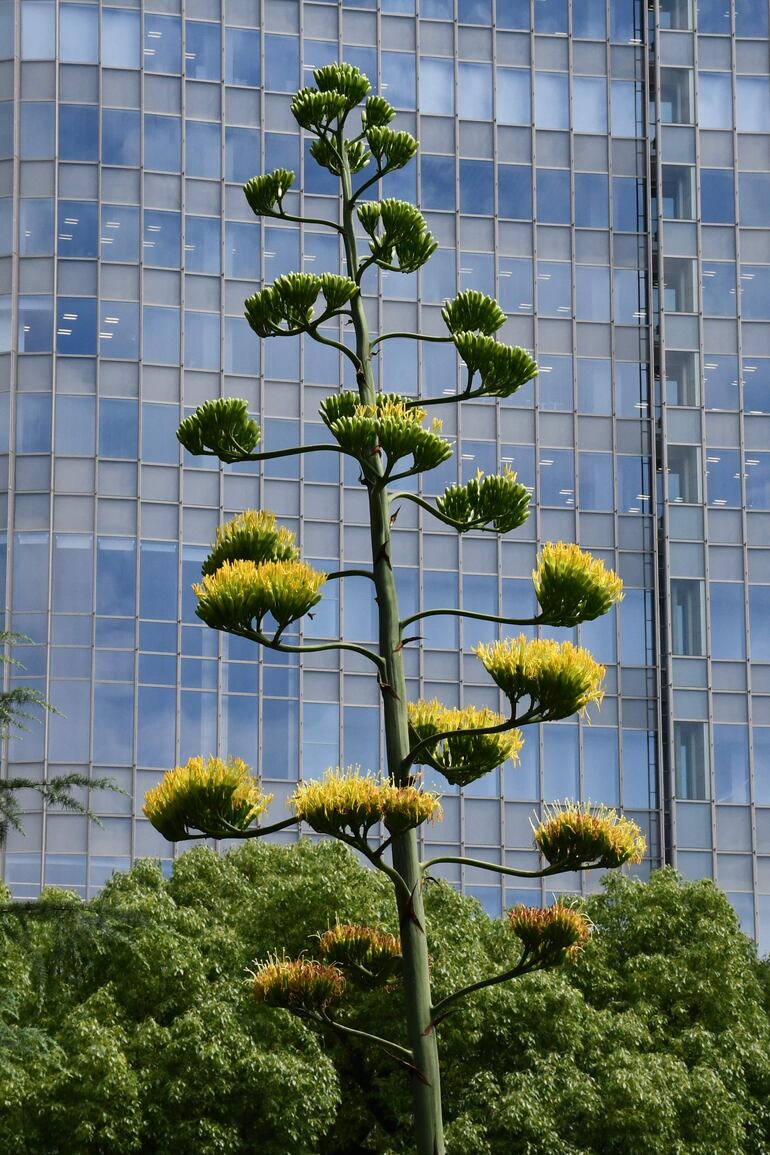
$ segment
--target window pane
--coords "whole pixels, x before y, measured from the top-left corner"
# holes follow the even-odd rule
[[[53,102],[39,102],[23,101],[21,107],[21,125],[20,154],[23,159],[46,159],[54,156],[55,108]],[[72,146],[68,136],[61,142],[67,150]],[[3,148],[2,155],[12,155],[12,147],[10,152]],[[12,132],[10,141],[12,145]],[[71,159],[68,155],[65,159]]]
[[[557,34],[566,35],[568,27],[567,22],[567,5],[566,0],[535,0],[535,31],[540,34]]]
[[[573,129],[577,132],[607,134],[607,87],[605,78],[583,77],[573,77]]]
[[[265,38],[265,88],[277,91],[294,92],[299,85],[299,43],[297,38],[293,36],[268,35]]]
[[[95,202],[81,202],[59,201],[59,225],[57,237],[57,252],[60,257],[93,258],[97,257],[97,206]]]
[[[136,401],[112,398],[104,398],[100,400],[99,413],[99,455],[103,457],[135,460],[138,452],[138,413]]]
[[[715,725],[713,729],[716,802],[744,803],[749,801],[749,755],[747,727],[734,725]]]
[[[698,122],[700,127],[710,129],[732,129],[732,82],[730,73],[718,73],[700,72],[698,79]]]
[[[420,160],[421,182],[421,208],[432,210],[455,210],[455,162],[452,156],[442,156],[422,155]]]
[[[598,5],[592,0],[573,0],[572,4],[573,24],[573,36],[577,38],[585,38],[597,40],[606,40],[606,19],[604,7]]]
[[[736,6],[735,12],[736,36],[759,39],[768,37],[768,7],[764,0],[742,0],[741,4]]]
[[[748,509],[770,510],[770,453],[752,451],[745,456],[746,476],[746,492]]]
[[[496,74],[497,84],[497,122],[502,124],[529,125],[531,121],[531,79],[529,70],[499,67]]]
[[[704,223],[733,223],[735,218],[734,195],[734,176],[731,171],[724,169],[701,169],[700,176],[701,208],[701,215]]]
[[[708,448],[706,459],[707,496],[709,505],[733,507],[741,507],[741,472],[739,451],[719,448]]]
[[[88,161],[97,161],[99,156],[99,109],[94,106],[61,105],[59,111],[59,158],[63,160]]]
[[[54,202],[52,198],[21,198],[19,202],[19,251],[21,256],[50,255],[53,251],[54,229]]]
[[[712,659],[741,660],[745,658],[744,588],[742,583],[709,582],[709,591]]]
[[[51,296],[20,296],[18,306],[18,349],[19,353],[51,352],[52,346],[53,302]]]
[[[95,401],[93,397],[58,395],[56,399],[56,425],[55,450],[57,454],[66,455],[93,456],[95,449]]]
[[[744,172],[739,174],[739,202],[740,224],[744,226],[761,227],[770,225],[770,173],[750,173]]]
[[[220,179],[221,175],[221,130],[219,124],[190,120],[185,121],[185,172],[187,176]]]
[[[49,60],[55,58],[55,4],[38,0],[23,0],[21,7],[21,55],[23,60]],[[8,12],[11,19],[11,30],[13,26],[12,12]]]
[[[30,453],[49,453],[51,448],[51,398],[49,394],[20,393],[17,400],[16,421],[16,451],[21,454]]]
[[[581,509],[611,511],[614,507],[614,475],[612,455],[597,453],[581,453],[579,459],[580,480],[579,505]]]
[[[460,180],[461,212],[469,214],[480,214],[492,216],[494,210],[494,200],[493,169],[492,162],[475,160],[460,160]]]
[[[101,257],[103,261],[134,262],[139,261],[139,211],[137,207],[103,204],[101,210]]]
[[[571,296],[571,266],[565,263],[544,262],[540,261],[537,267],[537,306],[539,314],[554,316],[570,316],[572,311]]]
[[[706,408],[725,411],[735,410],[739,407],[738,362],[737,357],[717,357],[707,354],[705,363],[703,376]]]
[[[180,310],[175,308],[144,306],[143,311],[143,360],[159,364],[168,364],[177,365],[179,361],[180,339]]]
[[[143,251],[145,264],[153,266],[162,266],[178,269],[180,264],[181,230],[179,213],[145,209]]]
[[[704,314],[711,316],[735,316],[736,304],[735,264],[731,262],[713,262],[704,260],[702,267],[702,301]]]
[[[248,280],[258,280],[260,275],[260,225],[227,221],[226,225],[225,244],[225,276]],[[314,261],[312,268],[319,273],[324,270],[317,269]]]
[[[60,61],[71,63],[94,64],[98,62],[98,10],[95,6],[63,3],[59,7],[59,27]]]
[[[181,20],[177,17],[146,13],[144,21],[144,48],[143,53],[144,67],[147,71],[179,74],[181,70]]]
[[[187,20],[185,26],[185,73],[188,79],[193,79],[219,81],[221,74],[220,59],[221,53],[220,42],[221,32],[219,23],[206,23]]]
[[[674,758],[676,774],[676,791],[679,798],[694,800],[707,800],[710,796],[709,751],[705,724],[701,723],[677,721],[674,725]]]
[[[219,370],[220,366],[220,319],[219,314],[194,312],[185,312],[185,346],[184,363],[186,368]]]
[[[422,56],[419,64],[420,108],[421,114],[454,116],[454,66],[453,61]]]
[[[187,215],[185,219],[185,271],[190,272],[205,273],[219,275],[221,263],[220,254],[221,246],[220,221],[218,217],[199,217]]]
[[[614,137],[633,137],[643,135],[641,90],[640,85],[636,83],[623,81],[611,81],[611,132]]]
[[[610,321],[610,310],[609,269],[605,267],[577,265],[576,270],[576,316],[578,320]]]
[[[570,175],[568,170],[554,169],[536,169],[537,218],[540,223],[551,224],[570,224]]]
[[[57,332],[56,349],[57,353],[84,356],[94,356],[96,352],[96,300],[92,298],[60,298],[57,303]]]
[[[381,54],[382,94],[394,107],[401,108],[414,109],[416,102],[416,59],[413,53],[383,51]],[[367,72],[370,77],[375,73]]]
[[[566,507],[574,507],[574,455],[573,450],[542,448],[539,451],[540,503],[545,506]]]
[[[520,220],[532,220],[532,170],[529,166],[519,165],[498,165],[498,193],[499,215],[504,218]]]
[[[225,131],[225,180],[242,184],[249,180],[259,169],[259,131],[255,129],[227,127]],[[336,194],[337,188],[336,181],[333,189]]]
[[[566,76],[553,73],[537,72],[535,76],[535,124],[538,129],[561,129],[565,130],[569,128],[569,102]]]
[[[752,358],[751,361],[745,360],[743,368],[744,378],[744,405],[747,412],[752,413],[770,413],[770,359],[758,358]]]
[[[702,582],[683,579],[672,579],[670,584],[671,598],[672,652],[677,655],[690,656],[699,656],[705,654],[705,624]]]
[[[96,614],[134,616],[135,605],[136,581],[135,577],[136,543],[131,539],[99,537],[97,541],[96,604]]]
[[[122,301],[102,301],[100,305],[99,335],[100,339],[99,348],[101,357],[134,360],[138,359],[139,337],[139,307],[137,303]]]
[[[260,33],[255,30],[235,28],[226,28],[225,33],[225,49],[226,53],[225,72],[226,83],[251,87],[257,87],[260,83]]]
[[[490,65],[482,64],[460,63],[459,68],[459,113],[462,118],[481,120],[490,120],[492,116],[492,70]]]
[[[103,8],[102,13],[102,63],[104,67],[138,69],[141,64],[140,23],[140,12],[123,9]]]
[[[749,320],[765,320],[770,319],[770,265],[758,265],[754,266],[742,265],[740,277],[741,305],[742,318]]]
[[[102,160],[105,165],[138,166],[140,162],[140,112],[128,110],[104,109],[102,115]]]
[[[739,76],[736,81],[736,126],[739,132],[766,132],[770,123],[770,80],[765,77],[752,77]]]
[[[575,197],[575,223],[577,227],[596,228],[607,228],[609,224],[608,215],[608,179],[606,175],[595,173],[576,173],[574,177]]]
[[[146,169],[173,172],[179,172],[181,167],[181,121],[179,117],[157,115],[144,113],[144,164]]]

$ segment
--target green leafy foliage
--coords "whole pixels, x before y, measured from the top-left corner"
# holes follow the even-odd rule
[[[318,956],[316,935],[341,920],[398,934],[387,881],[360,867],[338,843],[284,847],[247,843],[223,857],[201,847],[179,858],[169,881],[148,861],[115,878],[89,904],[49,891],[26,920],[6,911],[0,923],[0,1149],[22,1155],[168,1155],[288,1155],[412,1154],[409,1086],[400,1067],[366,1045],[325,1032],[323,1039],[289,1014],[262,1008],[242,980],[253,960],[282,945],[290,955]],[[757,961],[726,899],[709,883],[683,884],[666,869],[644,884],[616,876],[582,907],[596,929],[577,962],[562,972],[540,974],[477,994],[440,1025],[450,1155],[765,1155],[770,1146],[770,1028]],[[476,904],[441,883],[427,889],[432,969],[437,998],[499,969],[511,960],[511,929],[484,916]],[[341,1002],[346,1022],[399,1039],[403,1014],[399,991],[349,983]]]
[[[217,398],[205,402],[181,423],[177,431],[177,439],[192,455],[212,454],[227,462],[240,460],[253,453],[261,438],[261,432],[257,423],[248,416],[248,403],[242,398]]]

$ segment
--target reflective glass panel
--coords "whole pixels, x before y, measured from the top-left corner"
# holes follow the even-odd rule
[[[138,359],[139,337],[139,305],[133,302],[119,301],[101,301],[100,306],[99,333],[99,352],[102,357],[134,360]]]
[[[770,265],[741,265],[740,278],[741,306],[742,317],[747,320],[770,320]]]
[[[226,28],[225,33],[225,79],[228,84],[256,87],[260,85],[260,31],[240,28]]]
[[[299,40],[293,36],[281,36],[267,34],[265,38],[265,74],[264,83],[266,89],[293,93],[299,85]]]
[[[497,90],[496,104],[497,114],[497,122],[502,124],[527,125],[531,124],[531,76],[529,70],[498,67],[496,72]]]
[[[99,58],[98,33],[98,9],[92,5],[62,3],[59,7],[59,36],[60,58],[62,62],[85,64],[96,64]]]
[[[186,368],[216,370],[220,369],[220,314],[193,312],[185,312],[185,344],[184,363]]]
[[[83,297],[64,298],[60,297],[57,301],[56,353],[84,356],[94,356],[96,352],[96,338],[97,334],[96,299]]]
[[[51,255],[54,248],[54,202],[52,198],[19,198],[19,252],[21,256]]]
[[[715,797],[717,802],[745,803],[749,801],[749,749],[747,727],[734,725],[717,725],[713,729],[715,786]]]
[[[741,172],[739,176],[739,223],[744,226],[765,227],[770,226],[770,173],[757,173]]]
[[[139,207],[103,204],[101,208],[101,257],[103,261],[134,262],[139,261]]]
[[[732,129],[732,79],[729,73],[700,72],[698,76],[698,126],[706,129]]]
[[[59,105],[59,159],[64,160],[89,161],[97,161],[99,156],[99,111],[96,106],[78,105]]]
[[[711,629],[711,655],[713,659],[732,660],[741,660],[745,658],[746,649],[744,602],[744,588],[742,583],[728,583],[711,581],[709,586],[710,621]]]
[[[607,83],[603,77],[589,77],[575,76],[573,80],[573,128],[575,132],[607,134]]]
[[[143,247],[144,261],[146,265],[178,268],[180,264],[181,229],[179,213],[154,210],[145,210]]]
[[[462,118],[481,120],[490,120],[492,116],[492,98],[493,90],[491,65],[461,62],[459,66],[459,113]]]
[[[578,228],[607,228],[609,224],[608,203],[608,179],[606,175],[597,173],[575,173],[574,178],[575,214],[575,223]]]
[[[610,321],[610,305],[609,268],[598,266],[577,265],[575,272],[576,278],[576,319],[587,321]]]
[[[538,129],[558,129],[565,130],[569,128],[569,105],[567,76],[555,73],[535,72],[535,124]]]
[[[491,161],[467,160],[460,159],[460,183],[461,211],[465,213],[491,216],[494,211],[493,165]]]
[[[181,165],[181,121],[179,117],[159,115],[144,113],[144,164],[146,169],[152,169],[160,171],[179,172]]]
[[[382,51],[381,56],[382,94],[396,108],[414,109],[416,100],[416,60],[414,54],[409,52],[400,52]],[[370,77],[377,74],[364,69]]]
[[[138,111],[128,110],[104,109],[102,116],[102,160],[105,165],[138,166],[140,162],[140,115]]]
[[[259,170],[259,155],[260,135],[258,129],[238,128],[227,126],[225,132],[225,180],[243,184]],[[337,184],[335,180],[334,192],[337,193]],[[313,161],[313,168],[318,168]],[[326,173],[331,178],[331,174]]]
[[[104,67],[132,69],[141,67],[140,13],[129,9],[111,8],[102,9],[102,63]]]
[[[154,13],[145,13],[143,59],[145,71],[179,74],[181,70],[181,21],[179,17],[158,15]]]
[[[539,223],[552,224],[570,224],[570,174],[568,170],[538,168],[536,172],[537,218]]]
[[[519,220],[532,220],[532,170],[529,166],[519,165],[498,165],[498,209],[500,217]]]
[[[23,101],[21,107],[21,119],[20,154],[22,159],[46,159],[54,156],[55,115],[55,106],[53,102],[41,102]],[[1,151],[3,155],[12,155],[12,148],[8,151],[4,146]],[[69,136],[63,144],[71,148]]]
[[[176,308],[143,306],[143,360],[159,364],[168,364],[177,365],[179,361],[180,337],[180,310]]]
[[[452,60],[442,59],[422,56],[419,63],[420,107],[421,112],[428,115],[441,115],[450,116],[454,115],[454,65]]]
[[[206,23],[187,20],[185,26],[185,73],[188,79],[219,81],[221,77],[221,29],[219,24],[210,22]]]
[[[755,76],[738,76],[736,80],[736,126],[739,132],[767,132],[770,121],[770,78]]]
[[[53,302],[50,296],[22,296],[18,303],[18,349],[20,353],[50,352],[52,347]]]
[[[726,169],[701,169],[700,173],[701,216],[704,223],[724,224],[733,223],[735,219],[734,190],[734,173]]]
[[[54,58],[56,54],[55,24],[56,14],[56,5],[46,0],[21,0],[21,56],[23,60],[49,60]],[[13,27],[12,10],[9,11],[11,30]]]
[[[97,206],[96,202],[81,202],[59,201],[59,224],[57,236],[57,252],[60,257],[95,258],[98,252],[98,239]]]
[[[138,448],[138,409],[136,401],[116,398],[104,398],[100,400],[99,413],[99,456],[110,458],[136,459]]]
[[[220,252],[221,248],[220,219],[217,217],[200,217],[187,215],[185,219],[185,271],[190,272],[205,273],[219,275],[221,266]]]
[[[185,172],[187,176],[220,179],[221,175],[221,129],[219,124],[192,120],[186,120],[185,125]]]
[[[58,395],[56,399],[56,421],[55,450],[57,454],[64,455],[93,456],[95,449],[95,397]]]
[[[740,455],[738,450],[718,448],[707,448],[706,471],[708,504],[718,506],[741,507],[741,478]]]

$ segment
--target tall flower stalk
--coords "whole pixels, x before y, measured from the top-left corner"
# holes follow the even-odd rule
[[[355,459],[368,500],[371,566],[322,575],[300,561],[291,536],[268,511],[248,511],[220,530],[196,590],[199,616],[211,627],[286,653],[350,649],[366,659],[379,683],[386,747],[386,767],[329,769],[320,781],[301,784],[291,801],[296,815],[268,826],[253,825],[268,801],[240,762],[202,761],[170,771],[162,787],[148,794],[145,811],[157,828],[173,837],[260,837],[300,821],[355,848],[392,882],[401,935],[395,943],[376,928],[344,927],[320,937],[318,961],[274,958],[255,965],[254,990],[259,1000],[289,1009],[324,1028],[372,1043],[404,1067],[412,1088],[417,1155],[444,1155],[438,1036],[441,1020],[451,1005],[478,990],[572,958],[589,934],[582,914],[559,903],[545,912],[518,907],[509,913],[510,966],[436,1002],[432,995],[423,889],[431,866],[452,861],[523,878],[639,861],[644,848],[641,834],[613,812],[570,803],[549,812],[546,827],[534,831],[545,865],[532,873],[452,856],[420,861],[418,832],[422,822],[440,819],[439,799],[421,788],[419,767],[427,764],[453,784],[466,784],[519,755],[524,725],[563,718],[600,701],[604,668],[573,644],[519,637],[477,648],[477,655],[507,702],[506,713],[408,701],[403,652],[418,620],[439,615],[474,618],[512,625],[572,626],[607,612],[622,595],[620,579],[575,546],[547,544],[533,576],[541,613],[521,619],[436,606],[402,617],[397,599],[391,530],[397,501],[412,501],[458,532],[506,533],[526,521],[530,494],[510,470],[451,486],[433,503],[396,483],[435,468],[451,456],[452,446],[428,415],[430,405],[509,396],[532,380],[538,368],[528,353],[496,339],[506,317],[496,301],[476,291],[464,291],[443,306],[444,336],[370,332],[361,293],[368,271],[412,273],[427,263],[437,244],[415,206],[392,198],[365,199],[384,176],[409,164],[419,147],[411,135],[389,127],[396,113],[356,67],[338,63],[314,71],[315,84],[296,93],[291,109],[300,127],[313,138],[311,156],[340,181],[339,215],[332,221],[298,216],[286,202],[296,174],[282,169],[250,179],[243,191],[255,215],[324,226],[338,235],[344,250],[343,274],[288,273],[246,300],[246,319],[260,338],[306,336],[337,349],[354,367],[357,390],[333,393],[321,405],[321,417],[334,440],[285,450],[259,449],[262,433],[239,398],[208,401],[182,423],[177,437],[191,453],[214,455],[224,462],[261,461],[291,453],[336,452]],[[380,345],[394,338],[452,343],[464,368],[465,386],[450,396],[416,398],[377,390],[372,363]],[[284,633],[322,598],[324,584],[355,575],[372,581],[379,616],[376,648],[348,640],[290,645]],[[404,1038],[390,1041],[345,1022],[345,985],[363,974],[369,983],[401,981],[405,1008]],[[329,335],[341,319],[354,336],[349,344]]]

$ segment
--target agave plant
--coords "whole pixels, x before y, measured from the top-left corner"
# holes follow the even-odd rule
[[[416,639],[408,630],[422,619],[443,616],[482,619],[495,625],[569,627],[607,612],[623,595],[619,578],[576,546],[555,542],[544,547],[532,580],[540,611],[533,617],[513,618],[452,607],[429,607],[407,616],[399,608],[393,568],[392,526],[400,503],[408,501],[458,532],[508,533],[527,520],[531,495],[509,468],[450,486],[434,502],[394,483],[434,468],[449,458],[454,448],[438,422],[427,423],[428,406],[507,396],[527,386],[538,370],[529,352],[498,339],[507,317],[495,299],[473,289],[461,292],[443,306],[444,335],[370,333],[361,290],[369,271],[412,273],[424,266],[437,246],[420,211],[405,201],[377,196],[380,179],[411,162],[418,144],[409,133],[389,128],[396,112],[356,67],[338,63],[315,70],[314,83],[295,94],[290,110],[311,141],[311,157],[340,181],[339,215],[321,221],[290,213],[286,198],[296,174],[282,168],[255,177],[244,186],[247,202],[257,215],[329,229],[344,244],[345,264],[342,274],[289,273],[251,294],[245,305],[248,323],[260,338],[307,336],[337,350],[350,364],[358,388],[331,393],[319,411],[331,440],[287,449],[262,446],[260,428],[239,399],[210,400],[185,419],[178,436],[190,453],[215,454],[224,462],[265,460],[289,454],[335,452],[353,460],[366,492],[371,532],[371,566],[322,575],[301,560],[292,535],[267,511],[249,511],[220,528],[196,589],[199,616],[213,628],[244,637],[279,653],[349,650],[366,663],[378,682],[387,748],[386,767],[331,769],[320,779],[301,782],[290,801],[293,815],[267,826],[258,824],[268,800],[243,765],[203,761],[173,770],[147,800],[148,817],[169,837],[260,837],[298,822],[348,844],[391,880],[400,929],[399,939],[372,928],[343,923],[318,934],[317,958],[272,958],[259,964],[251,979],[258,1000],[287,1009],[319,1025],[380,1047],[409,1073],[414,1105],[414,1148],[418,1155],[444,1155],[439,1056],[439,1026],[450,1006],[475,992],[537,970],[570,962],[591,930],[580,910],[560,903],[545,910],[517,906],[506,915],[511,957],[505,969],[436,1000],[432,992],[423,891],[434,865],[449,862],[505,875],[534,877],[640,861],[645,843],[637,827],[613,812],[567,803],[548,811],[533,833],[543,866],[532,872],[454,855],[420,861],[419,830],[442,817],[439,796],[420,785],[419,766],[461,787],[519,757],[524,726],[565,717],[601,703],[604,669],[585,649],[549,638],[515,636],[476,647],[476,654],[500,693],[501,710],[408,700],[403,648]],[[444,341],[455,349],[466,380],[459,392],[419,398],[376,389],[373,362],[382,343],[392,339]],[[329,584],[356,575],[372,582],[378,607],[379,635],[376,647],[347,640],[314,642],[283,637],[287,626],[300,627]],[[346,980],[403,987],[404,1038],[386,1039],[345,1020]],[[347,340],[336,340],[330,323],[346,326]]]

